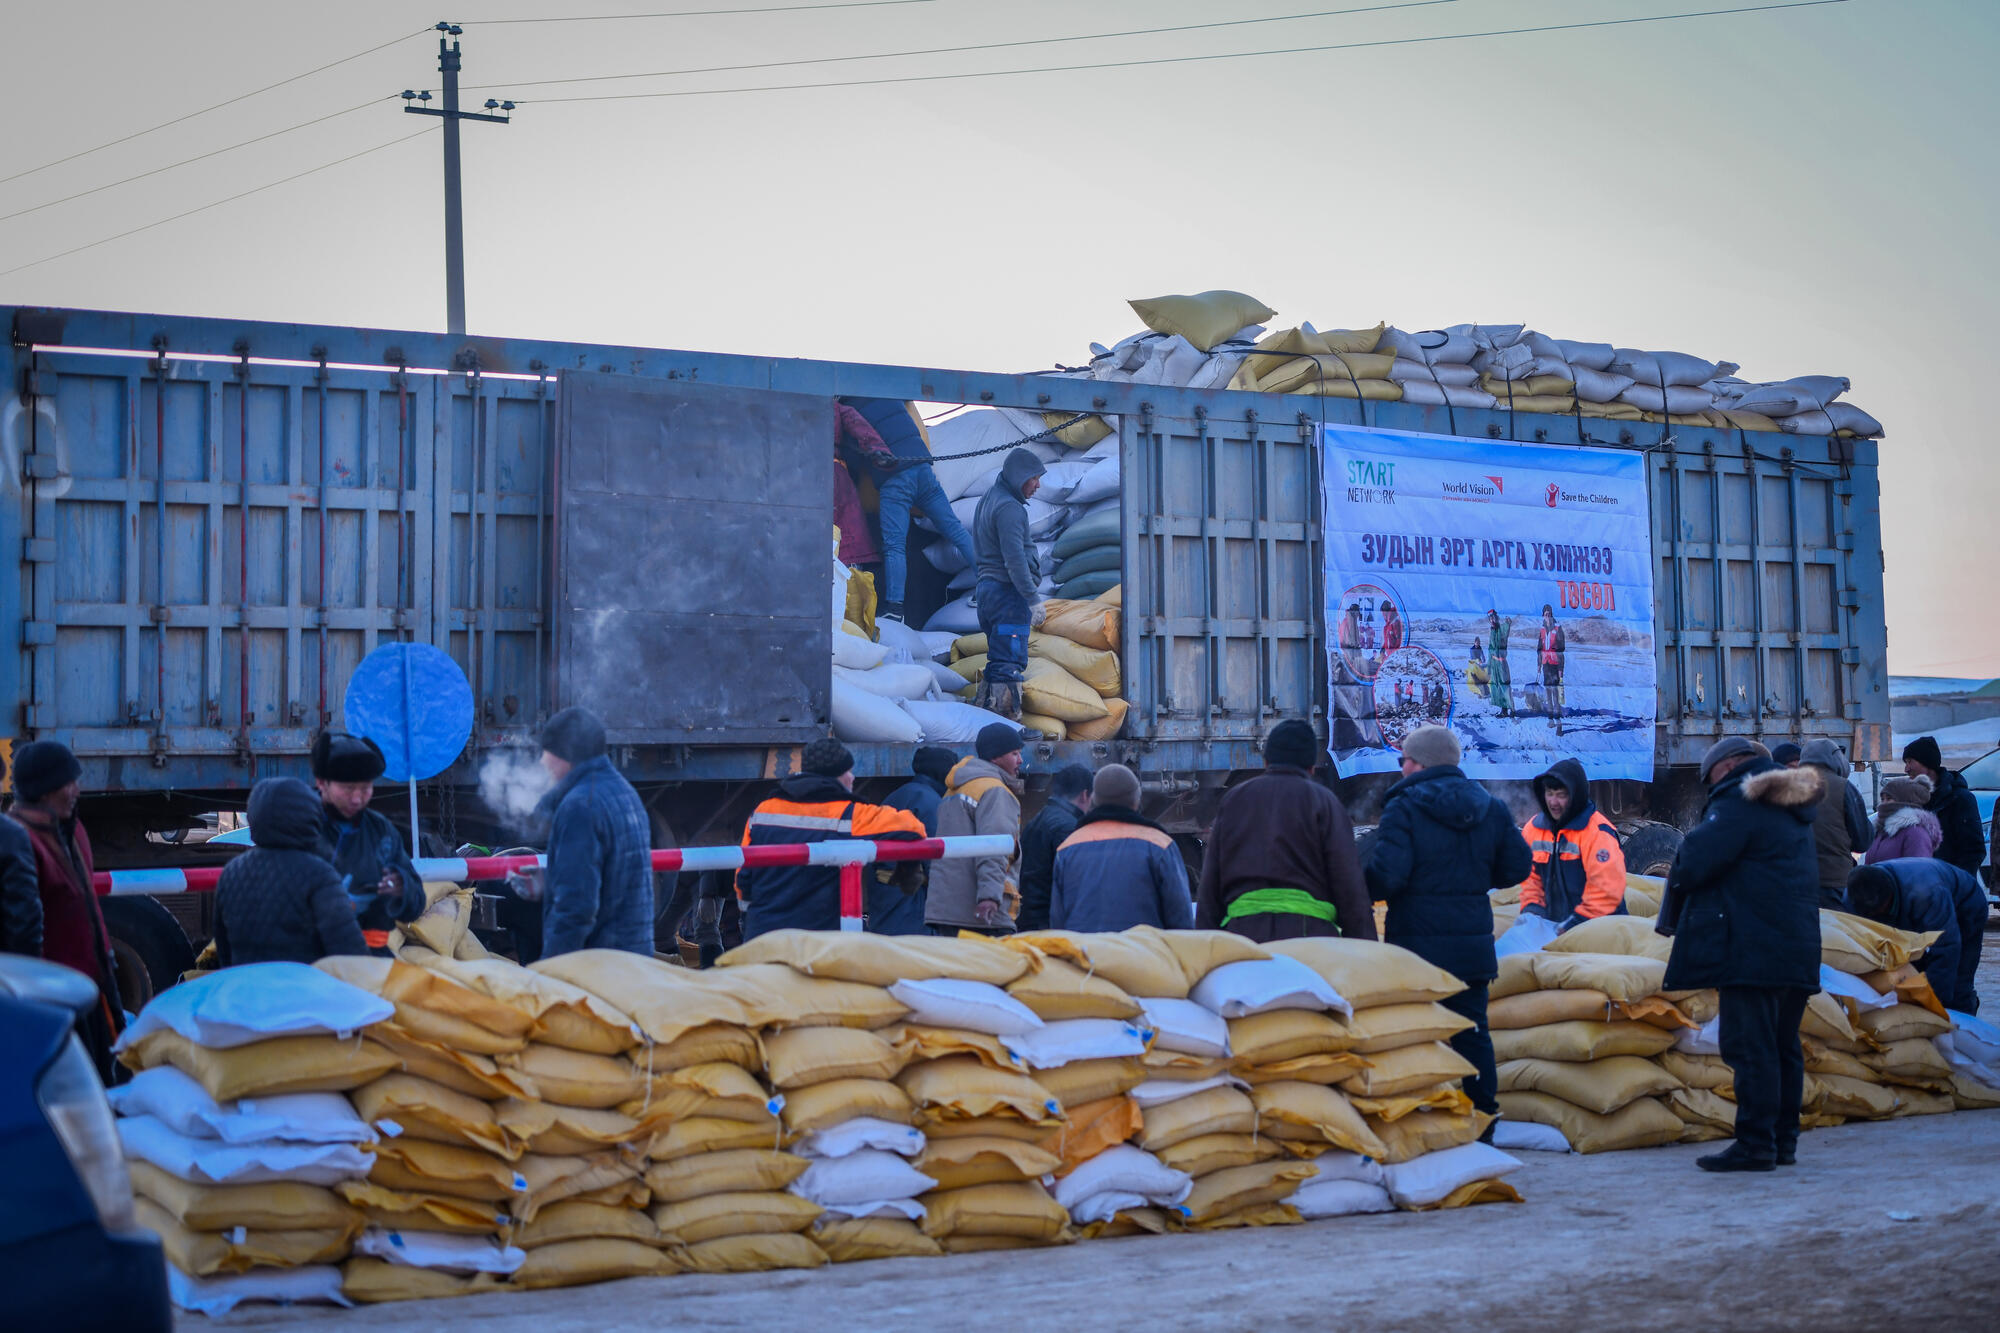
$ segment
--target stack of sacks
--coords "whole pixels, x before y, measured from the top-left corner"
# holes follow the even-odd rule
[[[360,1032],[394,1012],[389,1003],[301,964],[265,963],[231,968],[164,991],[148,1004],[117,1044],[119,1059],[139,1076],[112,1094],[121,1142],[132,1171],[138,1222],[160,1234],[169,1263],[170,1293],[184,1309],[225,1309],[244,1299],[318,1299],[343,1303],[340,1269],[362,1231],[363,1216],[332,1188],[367,1176],[374,1134],[339,1094],[392,1070],[396,1057]]]
[[[1356,1164],[1341,1163],[1329,1174],[1344,1187],[1336,1190],[1322,1176],[1307,1180],[1301,1188],[1317,1216],[1344,1204],[1352,1211],[1381,1211],[1381,1201],[1361,1187],[1373,1185],[1402,1207],[1458,1207],[1480,1202],[1517,1201],[1520,1196],[1497,1178],[1515,1165],[1503,1154],[1461,1153],[1441,1169],[1432,1160],[1474,1145],[1491,1121],[1475,1111],[1458,1083],[1473,1069],[1446,1043],[1468,1023],[1438,1003],[1464,989],[1456,978],[1402,948],[1374,941],[1320,938],[1273,942],[1272,953],[1303,964],[1339,993],[1351,1011],[1341,1026],[1343,1041],[1333,1054],[1320,1056],[1318,1070],[1290,1076],[1339,1085],[1321,1092],[1341,1097],[1360,1130],[1337,1144],[1383,1164],[1380,1182]],[[1238,1064],[1254,1082],[1260,1075],[1246,1055],[1243,1031],[1236,1031]],[[1433,1184],[1450,1178],[1451,1187],[1432,1197]],[[1342,1071],[1342,1060],[1360,1066]]]
[[[1571,1149],[1584,1153],[1678,1142],[1684,1132],[1678,1103],[1667,1100],[1687,1091],[1681,1079],[1654,1059],[1673,1047],[1678,1032],[1697,1026],[1683,1011],[1660,994],[1666,951],[1657,948],[1653,955],[1585,952],[1600,933],[1623,928],[1634,945],[1651,924],[1627,915],[1580,927],[1556,942],[1568,951],[1515,954],[1502,958],[1487,1010],[1498,1074],[1498,1099],[1505,1119],[1558,1129]]]
[[[644,1152],[630,1162],[633,1207],[651,1206],[652,1242],[665,1247],[657,1271],[731,1272],[822,1265],[826,1256],[801,1233],[819,1216],[820,1208],[784,1190],[796,1174],[793,1161],[782,1160],[781,1102],[756,1077],[763,1060],[755,1031],[779,1009],[810,1022],[838,1023],[870,1001],[856,999],[849,988],[792,987],[788,969],[760,970],[726,985],[721,978],[619,950],[585,950],[534,963],[532,971],[578,985],[631,1017],[647,1044],[623,1059],[632,1079],[619,1111],[639,1124]]]
[[[1954,1031],[1935,1040],[1938,1048],[1952,1067],[1953,1097],[1957,1110],[2000,1108],[2000,1028],[1975,1016],[1948,1010]]]
[[[1307,325],[1274,333],[1259,341],[1232,379],[1230,389],[1382,401],[1399,401],[1403,395],[1402,383],[1391,377],[1398,359],[1394,350],[1378,350],[1387,328],[1381,324],[1371,329],[1318,332]]]
[[[646,1125],[617,1107],[642,1095],[645,1086],[625,1054],[641,1040],[630,1019],[566,984],[497,960],[462,962],[407,946],[399,959],[328,958],[317,966],[395,1004],[395,1016],[370,1032],[405,1058],[402,1069],[350,1093],[355,1108],[384,1135],[369,1182],[347,1187],[369,1215],[370,1227],[346,1273],[349,1296],[368,1301],[452,1295],[484,1285],[488,1274],[505,1274],[516,1288],[552,1287],[638,1274],[680,1271],[657,1247],[638,1176]]]
[[[1385,329],[1375,350],[1389,353],[1395,358],[1388,376],[1402,388],[1402,401],[1423,405],[1489,409],[1496,405],[1496,396],[1480,386],[1481,371],[1472,364],[1480,349],[1468,336],[1440,331],[1412,334],[1395,329]]]
[[[1001,987],[1021,980],[1035,961],[1022,952],[982,938],[891,937],[786,930],[760,936],[719,959],[724,974],[761,963],[782,963],[803,974],[878,988],[892,1001],[897,1022],[881,1031],[900,1065],[893,1079],[865,1077],[842,1079],[786,1095],[785,1123],[796,1131],[831,1129],[857,1118],[916,1127],[925,1139],[907,1173],[875,1158],[868,1165],[896,1195],[882,1195],[867,1228],[839,1227],[828,1240],[857,1258],[932,1252],[911,1235],[913,1227],[947,1253],[1041,1244],[1068,1238],[1067,1217],[1039,1181],[1059,1160],[1035,1142],[1060,1124],[1060,1107],[1002,1044],[1001,1030],[1028,1031],[1040,1021]],[[891,1143],[862,1142],[862,1149],[899,1155],[917,1144],[902,1135]],[[912,1201],[906,1192],[935,1181]]]
[[[1048,600],[1043,627],[1030,635],[1028,663],[1023,684],[1023,725],[1055,739],[1102,740],[1117,737],[1124,724],[1129,704],[1121,698],[1122,674],[1118,652],[1122,591],[1115,585],[1087,601]],[[967,694],[981,681],[987,664],[987,642],[985,634],[967,634],[954,642],[950,669],[962,677]]]

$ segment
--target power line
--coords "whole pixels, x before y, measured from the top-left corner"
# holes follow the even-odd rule
[[[842,3],[817,3],[747,8],[646,12],[618,14],[548,16],[473,20],[478,25],[584,22],[763,14],[878,7],[936,2],[933,0],[847,0]]]
[[[1,185],[133,140],[226,107],[372,54],[432,30],[425,28],[399,37],[206,107],[22,171],[0,178]]]
[[[401,136],[331,161],[173,215],[104,237],[0,271],[0,278],[174,222],[329,169],[431,133],[435,127],[427,127],[410,134]]]
[[[122,178],[109,183],[0,215],[0,223],[166,172],[347,115],[392,99],[386,95],[340,110],[185,159]]]
[[[1404,3],[1388,3],[1304,13],[1065,36],[850,55],[567,78],[518,81],[504,85],[474,85],[467,91],[501,87],[514,88],[753,70],[1006,49],[1234,27],[1455,4],[1463,0],[1408,0]]]
[[[1002,70],[884,77],[807,83],[588,95],[532,99],[534,105],[707,96],[772,91],[795,91],[1009,77],[1030,74],[1090,71],[1284,55],[1382,48],[1519,35],[1529,35],[1847,4],[1851,0],[1790,0],[1786,2],[1711,10],[1446,34],[1258,50]]]

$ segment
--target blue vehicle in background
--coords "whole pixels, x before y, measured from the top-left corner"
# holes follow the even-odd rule
[[[73,1026],[99,999],[95,984],[71,968],[39,959],[0,955],[0,1183],[0,1306],[11,1329],[165,1331],[173,1327],[164,1257],[159,1239],[136,1224],[131,1182],[104,1088]]]
[[[1992,830],[1996,803],[2000,801],[2000,749],[1994,749],[1958,770],[1977,798],[1982,825],[1987,837],[1988,865],[1992,862]],[[1989,884],[1989,890],[1999,887]]]

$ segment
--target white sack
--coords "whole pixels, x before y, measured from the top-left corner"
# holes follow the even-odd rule
[[[1225,1057],[1231,1054],[1227,1023],[1212,1011],[1193,1000],[1136,997],[1142,1005],[1146,1025],[1155,1031],[1155,1044],[1160,1050],[1203,1057]]]
[[[1538,952],[1558,937],[1559,931],[1556,924],[1537,914],[1522,912],[1511,926],[1495,942],[1496,957],[1506,957],[1516,954]]]
[[[170,1263],[166,1265],[170,1301],[178,1308],[215,1317],[227,1315],[241,1303],[258,1302],[284,1305],[318,1303],[352,1308],[353,1302],[344,1296],[341,1269],[326,1264],[287,1269],[260,1266],[242,1274],[194,1277]]]
[[[394,1015],[394,1004],[311,966],[294,962],[265,962],[230,967],[161,992],[143,1010],[114,1047],[121,1052],[152,1033],[172,1029],[192,1043],[211,1048],[232,1048],[278,1036],[331,1034],[344,1037]]]
[[[1056,1201],[1072,1211],[1078,1202],[1110,1191],[1135,1195],[1151,1205],[1176,1206],[1188,1197],[1194,1180],[1190,1174],[1167,1166],[1151,1153],[1130,1144],[1119,1144],[1090,1158],[1056,1181],[1051,1192]]]
[[[976,609],[971,605],[970,596],[962,596],[940,608],[926,623],[924,633],[949,633],[955,637],[980,632],[980,625]]]
[[[1502,1119],[1493,1125],[1493,1146],[1508,1151],[1540,1151],[1566,1153],[1572,1149],[1561,1130],[1553,1126]]]
[[[492,1237],[434,1232],[389,1230],[370,1225],[354,1245],[355,1254],[379,1258],[396,1265],[463,1274],[490,1273],[500,1275],[512,1274],[524,1264],[527,1255],[521,1248],[502,1244]]]
[[[1479,387],[1464,387],[1436,384],[1423,381],[1410,381],[1403,384],[1403,401],[1417,405],[1430,406],[1444,406],[1489,410],[1499,405],[1496,396]]]
[[[969,703],[949,699],[935,701],[905,700],[900,707],[921,727],[923,743],[941,745],[968,745],[975,742],[981,729],[996,722],[1020,729],[1019,725],[997,714]],[[952,673],[962,691],[966,686],[964,678]]]
[[[1064,1020],[1047,1020],[1035,1031],[1009,1036],[1003,1044],[1031,1070],[1054,1069],[1079,1060],[1134,1057],[1144,1056],[1147,1049],[1147,1031],[1121,1019],[1083,1018]]]
[[[877,638],[882,645],[891,650],[899,649],[909,654],[912,662],[932,662],[949,653],[957,636],[947,633],[936,633],[918,630],[893,619],[882,619],[877,622]]]
[[[922,1153],[926,1140],[921,1131],[912,1126],[890,1122],[873,1117],[857,1117],[836,1125],[813,1131],[789,1149],[795,1155],[818,1159],[841,1158],[862,1150],[877,1149],[914,1157]]]
[[[915,744],[921,740],[921,730],[916,721],[895,702],[870,693],[836,678],[831,684],[831,708],[833,729],[836,737],[845,742]]]
[[[864,1148],[841,1157],[816,1159],[788,1188],[791,1193],[823,1206],[875,1204],[892,1199],[909,1199],[936,1188],[937,1180],[920,1172],[903,1157],[889,1150]]]
[[[890,995],[912,1011],[903,1021],[914,1025],[962,1029],[997,1036],[1014,1036],[1035,1031],[1044,1025],[1042,1020],[1018,1000],[999,987],[989,983],[953,978],[939,978],[927,980],[901,980],[888,987]]]
[[[1333,1150],[1311,1160],[1315,1173],[1302,1182],[1302,1186],[1337,1181],[1351,1181],[1378,1186],[1385,1182],[1384,1167],[1373,1159],[1351,1151]]]
[[[888,654],[888,648],[881,643],[860,638],[843,630],[837,630],[832,637],[832,661],[835,666],[855,671],[868,671],[883,664]]]
[[[107,1091],[113,1110],[123,1117],[151,1116],[181,1136],[237,1144],[277,1141],[316,1144],[373,1143],[378,1135],[353,1109],[345,1095],[323,1092],[290,1094],[218,1104],[196,1080],[171,1065],[143,1071],[126,1084]]]
[[[1166,1079],[1149,1080],[1132,1089],[1128,1095],[1143,1109],[1168,1104],[1216,1087],[1231,1086],[1246,1089],[1250,1086],[1233,1075],[1221,1074],[1206,1079],[1181,1081]]]
[[[1308,1220],[1332,1217],[1396,1211],[1396,1205],[1384,1187],[1353,1180],[1337,1180],[1322,1182],[1306,1182],[1286,1201]]]
[[[1101,500],[1117,496],[1121,485],[1121,459],[1115,455],[1090,464],[1068,496],[1067,501],[1072,508],[1093,504]]]
[[[1476,1142],[1422,1155],[1408,1162],[1384,1167],[1386,1189],[1400,1207],[1417,1207],[1439,1202],[1458,1189],[1473,1182],[1498,1178],[1520,1168],[1522,1162],[1489,1145]]]
[[[122,1118],[115,1123],[126,1158],[145,1161],[182,1180],[198,1184],[249,1184],[282,1180],[323,1186],[368,1175],[374,1158],[354,1144],[294,1144],[290,1143],[224,1144],[217,1140],[182,1136],[150,1116]]]
[[[835,664],[833,679],[888,700],[922,700],[931,695],[935,679],[929,666],[913,664],[896,665],[887,662],[870,670],[855,670]]]
[[[1278,956],[1269,959],[1228,963],[1214,969],[1194,987],[1188,998],[1226,1019],[1289,1008],[1337,1011],[1345,1017],[1352,1017],[1352,1005],[1317,973],[1292,957]]]

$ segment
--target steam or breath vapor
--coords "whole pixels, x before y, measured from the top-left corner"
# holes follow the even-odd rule
[[[496,750],[487,757],[480,767],[479,778],[480,795],[487,808],[517,828],[529,825],[538,802],[553,787],[553,782],[536,757],[520,750]]]

